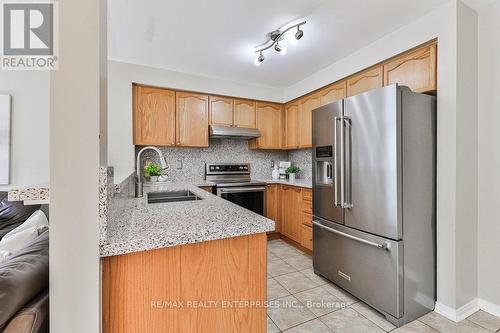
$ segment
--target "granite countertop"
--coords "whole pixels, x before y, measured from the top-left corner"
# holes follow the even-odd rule
[[[275,225],[273,221],[205,191],[192,184],[184,183],[169,183],[151,188],[148,191],[167,191],[188,190],[199,196],[203,200],[166,203],[147,204],[146,187],[144,197],[140,198],[128,197],[119,197],[110,199],[108,208],[107,239],[100,247],[101,257],[111,256],[168,247],[266,232],[275,230]]]
[[[287,180],[273,179],[265,179],[263,180],[259,179],[259,180],[267,183],[268,184],[280,184],[305,188],[307,188],[311,189],[312,187],[312,180],[300,179],[296,179],[295,182],[291,182]]]

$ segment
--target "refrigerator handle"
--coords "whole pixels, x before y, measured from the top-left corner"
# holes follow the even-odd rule
[[[343,148],[343,159],[342,164],[344,171],[343,180],[344,178],[342,190],[343,192],[342,207],[348,209],[353,207],[351,191],[352,190],[351,171],[351,159],[352,143],[351,139],[352,123],[350,118],[346,116],[342,116],[342,128],[346,128],[349,130],[342,136],[344,141]]]
[[[388,250],[390,250],[390,244],[388,243],[382,243],[382,244],[374,242],[345,233],[328,227],[316,221],[313,221],[313,225],[317,226],[331,232],[335,233],[339,235],[353,240],[362,243],[381,249]]]
[[[340,150],[341,148],[340,155],[340,203],[342,208],[345,208],[345,121],[345,117],[341,115],[340,120]]]
[[[341,119],[341,117],[334,117],[334,155],[333,153],[334,159],[333,161],[334,165],[334,174],[333,178],[334,184],[334,206],[337,207],[341,207],[341,202],[339,202],[338,187],[339,177],[337,177],[338,173],[338,161],[339,155],[337,135],[338,123]]]

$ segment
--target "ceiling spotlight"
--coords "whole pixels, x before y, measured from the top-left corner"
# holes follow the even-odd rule
[[[280,53],[280,55],[284,56],[287,52],[287,48],[285,46],[281,46],[278,44],[275,45],[275,50]]]
[[[260,54],[260,55],[254,59],[254,63],[256,66],[260,66],[260,65],[264,60],[265,58],[261,51]]]
[[[288,27],[275,30],[267,34],[268,39],[266,43],[262,44],[255,52],[260,54],[259,57],[255,58],[254,62],[256,66],[259,66],[262,61],[264,61],[263,51],[267,50],[273,47],[275,50],[283,56],[287,53],[287,47],[278,43],[284,39],[287,32],[294,28],[297,28],[294,38],[291,35],[287,40],[292,44],[296,44],[298,40],[302,38],[304,33],[300,28],[300,26],[306,24],[306,21],[304,21]]]
[[[301,31],[300,26],[297,26],[297,31],[295,35],[295,39],[297,40],[301,39],[304,34],[302,30]]]

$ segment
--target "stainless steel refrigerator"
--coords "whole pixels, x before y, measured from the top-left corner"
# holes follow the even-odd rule
[[[435,216],[436,203],[436,99],[432,96],[415,93],[403,86],[391,85],[364,93],[315,109],[313,115],[313,257],[314,272],[328,279],[385,315],[388,320],[398,326],[405,324],[434,309],[435,298],[436,240]]]

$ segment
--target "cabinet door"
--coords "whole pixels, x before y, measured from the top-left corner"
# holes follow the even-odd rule
[[[298,126],[299,106],[298,102],[294,102],[285,105],[285,132],[284,139],[285,137],[284,148],[287,149],[293,149],[298,148],[299,141],[298,138]]]
[[[320,106],[320,94],[313,94],[306,97],[300,100],[300,115],[298,124],[299,140],[299,148],[307,148],[312,147],[312,110]]]
[[[256,104],[254,101],[246,100],[234,99],[234,125],[238,127],[252,128],[256,128]]]
[[[301,242],[302,219],[301,210],[301,189],[297,187],[287,186],[282,186],[282,204],[281,206],[282,210],[281,229],[283,234],[289,238],[299,243]]]
[[[281,149],[282,145],[282,106],[279,104],[256,102],[256,115],[257,127],[261,133],[261,137],[251,141],[250,144],[250,148],[269,149]]]
[[[407,86],[416,92],[428,92],[435,91],[437,88],[436,76],[437,78],[436,67],[436,54],[437,44],[431,44],[401,56],[384,65],[384,85],[389,85],[395,83]]]
[[[232,126],[234,122],[233,121],[233,99],[229,98],[214,96],[209,96],[209,104],[210,120],[210,124],[215,125],[219,125]]]
[[[351,96],[359,94],[373,89],[378,88],[383,86],[383,70],[382,65],[374,68],[364,71],[352,77],[347,80],[347,96]]]
[[[175,92],[171,90],[133,85],[134,106],[133,115],[133,143],[136,145],[147,145],[170,146],[175,144]]]
[[[302,225],[301,238],[301,242],[300,242],[302,246],[312,251],[313,247],[312,228],[311,226],[306,225]]]
[[[206,95],[183,92],[176,92],[176,101],[177,111],[176,116],[177,122],[177,126],[176,130],[177,134],[177,146],[200,147],[208,147],[208,107],[208,96]]]
[[[275,231],[280,232],[280,214],[279,196],[278,189],[279,185],[271,184],[272,185],[267,185],[266,190],[266,212],[265,216],[275,221]]]
[[[342,99],[346,97],[347,95],[347,83],[346,81],[342,81],[329,86],[328,86],[324,88],[319,92],[320,96],[320,104],[321,106],[329,104]]]

